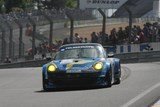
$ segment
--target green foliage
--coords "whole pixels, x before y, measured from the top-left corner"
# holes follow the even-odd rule
[[[47,9],[51,9],[54,8],[58,10],[66,7],[73,8],[75,8],[77,5],[77,0],[52,0],[49,2],[44,2],[43,4],[49,8]]]
[[[75,8],[77,5],[77,0],[67,0],[66,3],[66,7],[73,8]]]
[[[26,0],[5,0],[5,5],[7,13],[12,11],[12,10],[16,8],[17,9],[21,10],[25,10],[27,8],[27,4]]]
[[[0,0],[0,13],[6,12],[5,11],[5,7],[3,7],[4,3],[4,0]]]
[[[0,6],[2,7],[3,4],[5,4],[5,9],[7,13],[13,11],[13,9],[28,10],[26,9],[33,8],[34,5],[33,2],[34,1],[38,3],[42,2],[43,6],[41,7],[48,7],[46,8],[50,9],[54,8],[58,10],[66,7],[71,8],[75,8],[77,5],[77,0],[53,0],[49,1],[29,0],[0,0]],[[2,10],[0,7],[0,11],[2,14]]]
[[[66,5],[65,5],[68,0],[50,0],[52,1],[47,1],[43,3],[45,7],[48,7],[46,8],[50,9],[54,8],[58,10],[66,7]]]
[[[0,5],[4,4],[4,0],[0,0]]]

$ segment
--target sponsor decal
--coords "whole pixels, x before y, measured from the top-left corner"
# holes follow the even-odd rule
[[[72,68],[73,66],[74,65],[70,63],[68,64],[67,64],[66,68],[67,70]]]
[[[73,61],[73,59],[64,59],[66,60],[62,60],[60,64],[66,64],[74,62]]]
[[[92,61],[78,61],[80,62],[76,62],[68,63],[66,66],[67,73],[72,73],[70,72],[75,73],[81,72],[81,70],[85,70],[89,68],[86,66],[81,66],[81,65]],[[79,65],[77,66],[75,68],[75,65]]]
[[[73,69],[69,69],[71,70],[67,70],[66,73],[81,73],[81,70]]]
[[[95,47],[93,46],[73,46],[71,47],[65,47],[65,50],[76,49],[90,49]],[[61,50],[62,50],[62,49],[61,48]]]
[[[118,0],[87,0],[87,3],[90,4],[117,4],[121,2]]]
[[[65,51],[65,49],[60,49],[61,52]]]
[[[91,8],[94,9],[92,8],[96,9],[98,8],[107,9],[117,9],[124,4],[127,0],[79,0],[80,2],[80,8],[82,9]]]
[[[89,60],[79,60],[78,62],[74,62],[71,64],[83,64],[93,62]]]

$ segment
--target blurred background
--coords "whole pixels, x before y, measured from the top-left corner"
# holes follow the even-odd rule
[[[160,11],[160,0],[0,0],[0,63],[13,62],[23,61],[37,59],[42,59],[47,57],[56,52],[58,48],[62,45],[72,43],[99,43],[105,46],[111,46],[116,47],[116,53],[120,53],[124,52],[124,49],[120,49],[122,45],[127,46],[127,52],[138,52],[144,50],[139,48],[143,47],[146,49],[150,49],[154,51],[159,51],[160,49],[159,43],[160,39],[160,27],[159,23]],[[132,50],[130,46],[134,45]],[[140,43],[143,46],[139,46]]]

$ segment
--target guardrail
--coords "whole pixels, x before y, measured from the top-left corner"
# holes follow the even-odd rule
[[[44,64],[50,61],[44,60],[33,60],[35,61],[30,61],[22,62],[12,63],[2,64],[0,65],[0,69],[9,68],[15,68],[28,67],[40,67]]]
[[[140,52],[132,53],[120,54],[116,54],[115,57],[121,59],[121,62],[124,63],[132,63],[147,62],[151,62],[160,61],[160,51],[156,51],[152,52]]]
[[[115,57],[121,59],[121,63],[132,63],[147,62],[151,62],[160,61],[160,51],[156,51],[154,52],[141,52],[131,53],[119,54],[115,54]],[[28,67],[41,67],[42,65],[47,63],[51,61],[45,60],[35,60],[33,61],[20,62],[16,63],[2,64],[0,65],[0,69],[9,68],[13,68]]]

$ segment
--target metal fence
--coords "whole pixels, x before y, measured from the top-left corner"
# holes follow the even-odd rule
[[[71,19],[74,20],[73,26],[76,27],[82,27],[97,26],[102,25],[102,20],[100,19],[95,19],[95,18],[91,13],[93,12],[90,10],[70,10],[66,9],[68,10],[55,11],[57,10],[46,10],[42,11],[40,10],[36,10],[28,12],[13,13],[5,14],[0,15],[0,62],[4,61],[7,56],[13,60],[15,60],[21,58],[22,58],[29,53],[25,52],[31,50],[32,59],[35,53],[34,52],[37,46],[41,43],[46,42],[50,45],[56,41],[57,40],[61,40],[67,37],[73,36],[73,33],[71,28],[71,22],[70,24]],[[117,19],[113,18],[111,19],[107,18],[107,21],[106,19],[107,24],[113,24],[128,23],[128,19],[126,18]],[[134,19],[133,21],[138,23],[150,21],[156,22],[160,20],[156,18],[150,18],[148,19]]]
[[[79,16],[74,20],[84,20],[92,19],[91,13],[89,10],[84,12],[85,11],[77,10],[63,10],[59,11],[53,10],[43,10],[45,11],[37,10],[36,10],[28,12],[12,13],[0,15],[0,26],[1,34],[0,43],[0,61],[3,62],[7,56],[13,60],[24,57],[26,52],[27,51],[31,50],[32,58],[33,58],[36,47],[41,43],[46,42],[50,45],[54,42],[53,39],[56,35],[56,39],[60,39],[68,36],[67,32],[69,32],[69,26],[68,22],[69,20],[66,14],[73,17],[73,15],[77,16],[76,13],[80,13],[78,14]],[[84,16],[82,18],[80,16]]]

